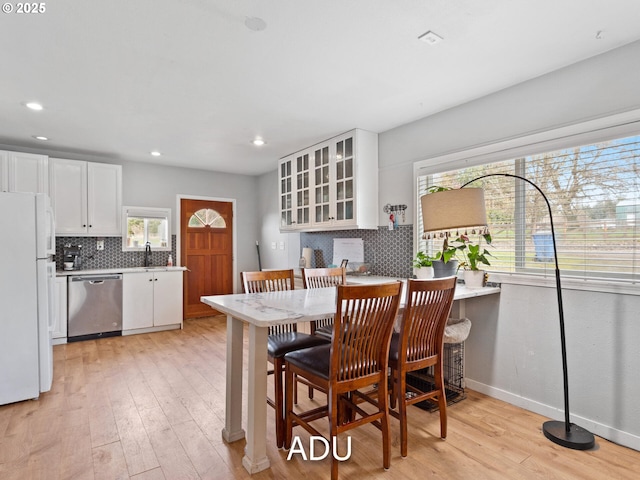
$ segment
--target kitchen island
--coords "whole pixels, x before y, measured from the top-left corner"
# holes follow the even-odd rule
[[[226,387],[225,426],[222,432],[223,437],[228,443],[246,438],[245,454],[242,461],[245,468],[251,474],[267,469],[270,465],[266,452],[267,422],[267,339],[269,326],[281,324],[307,322],[332,316],[335,312],[336,288],[319,288],[248,294],[232,294],[200,297],[202,302],[227,315]],[[243,394],[242,390],[243,360],[243,326],[245,322],[249,325],[247,415],[247,431],[242,430],[242,416]],[[462,304],[469,298],[500,293],[499,287],[487,287],[479,289],[470,289],[460,285],[454,297],[455,303]],[[399,280],[391,277],[358,277],[360,283],[381,283]],[[464,304],[460,308],[464,311]]]

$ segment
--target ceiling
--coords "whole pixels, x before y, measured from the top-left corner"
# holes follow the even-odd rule
[[[275,170],[278,158],[353,128],[364,128],[378,133],[455,106],[640,39],[640,2],[636,0],[481,0],[120,0],[98,1],[57,0],[45,3],[45,13],[2,14],[0,26],[1,64],[0,89],[0,144],[33,149],[45,149],[53,156],[74,155],[157,163],[252,175]],[[430,29],[445,40],[431,46],[417,38]],[[45,108],[37,112],[24,108],[28,101],[39,101]],[[260,148],[250,143],[257,135],[268,142]],[[45,142],[34,139],[35,134],[51,138]],[[162,157],[151,157],[151,150],[161,151]]]

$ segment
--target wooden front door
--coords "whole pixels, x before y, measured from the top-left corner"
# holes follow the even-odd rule
[[[217,313],[199,300],[204,295],[226,294],[233,293],[233,240],[232,233],[233,211],[231,202],[185,199],[181,199],[181,264],[187,268],[184,285],[184,319],[215,315]]]

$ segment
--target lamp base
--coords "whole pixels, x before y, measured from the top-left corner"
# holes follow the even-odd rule
[[[542,429],[545,436],[553,442],[564,447],[579,450],[586,450],[595,446],[595,439],[593,434],[579,426],[572,424],[569,425],[569,430],[567,433],[565,421],[548,421],[543,423]]]

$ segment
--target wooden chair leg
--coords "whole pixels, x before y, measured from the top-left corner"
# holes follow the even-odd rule
[[[391,387],[389,395],[390,400],[389,401],[389,406],[392,410],[396,408],[396,404],[397,390],[398,390],[396,382],[397,382],[398,371],[392,367],[390,367],[390,371]]]
[[[398,379],[397,396],[398,405],[400,420],[400,429],[401,451],[402,457],[406,457],[408,448],[407,431],[407,414],[406,391],[406,375],[399,375]]]
[[[275,400],[275,413],[276,435],[276,443],[278,448],[282,447],[284,443],[284,397],[283,392],[284,388],[283,381],[283,367],[284,363],[282,358],[274,358],[274,378]]]
[[[292,437],[293,421],[291,417],[288,413],[293,410],[293,403],[294,375],[291,371],[285,371],[285,428],[283,445],[286,450],[290,449],[292,441]]]
[[[445,439],[447,435],[447,407],[446,392],[444,382],[444,378],[442,370],[442,357],[439,361],[435,367],[435,380],[437,387],[439,391],[438,400],[439,413],[440,417],[441,434],[441,438]]]
[[[331,444],[330,448],[332,453],[331,466],[331,480],[338,480],[338,465],[339,463],[333,450],[334,441],[334,437],[337,438],[337,428],[339,420],[338,403],[339,401],[338,396],[335,392],[331,392],[329,400],[329,435],[328,439]],[[337,448],[337,440],[335,443]]]
[[[387,386],[379,386],[378,399],[380,410],[384,413],[381,419],[381,424],[383,448],[383,466],[386,471],[390,468],[391,450],[391,432],[389,408],[389,396]]]
[[[294,384],[293,393],[293,403],[297,405],[298,403],[298,398],[297,377],[298,376],[294,375],[294,379],[293,386]]]

